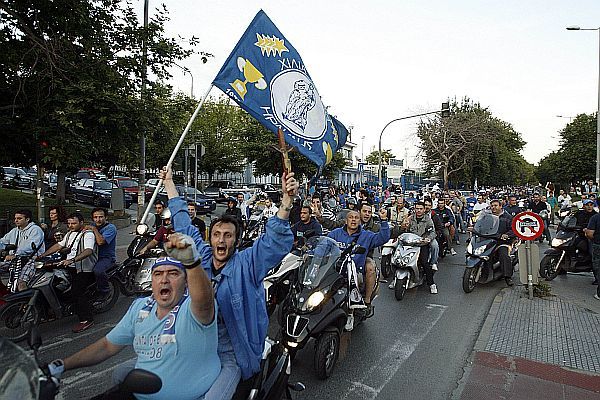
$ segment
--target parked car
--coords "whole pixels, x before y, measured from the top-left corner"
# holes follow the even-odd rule
[[[47,192],[46,192],[49,197],[55,197],[57,192],[57,188],[58,180],[56,174],[49,174],[47,179],[45,182],[47,186]],[[65,194],[68,195],[72,194],[72,182],[70,178],[66,177],[65,180]]]
[[[259,190],[264,193],[275,203],[279,203],[281,199],[282,195],[281,191],[271,184],[255,183],[253,184],[249,184],[248,186],[250,189]]]
[[[232,181],[226,180],[213,180],[210,186],[205,189],[204,193],[208,196],[215,199],[219,202],[225,202],[227,198],[231,197],[235,197],[237,193],[254,194],[255,189],[244,186],[236,186]]]
[[[139,184],[137,180],[127,177],[116,177],[111,181],[119,187],[124,189],[125,193],[130,195],[132,197],[133,201],[137,201],[139,190]],[[152,190],[146,186],[145,193],[145,198],[149,198],[152,194]]]
[[[32,188],[35,186],[35,182],[33,178],[28,175],[22,168],[12,167],[3,167],[3,186],[7,187],[20,188]]]
[[[91,204],[97,207],[110,207],[111,205],[112,189],[118,187],[113,183],[105,180],[93,179],[81,179],[73,186],[73,197],[75,201]],[[129,207],[133,201],[131,195],[124,193],[125,207]]]
[[[106,175],[99,170],[98,169],[90,168],[81,168],[75,175],[75,180],[86,179],[95,179],[106,180],[108,179]]]
[[[198,214],[206,214],[215,211],[216,207],[216,200],[206,195],[200,191],[192,187],[187,187],[187,188],[183,185],[176,185],[177,190],[180,196],[187,202],[191,202],[195,201],[196,205],[196,209]],[[157,196],[157,198],[167,204],[168,200],[168,197],[166,192],[163,187]]]

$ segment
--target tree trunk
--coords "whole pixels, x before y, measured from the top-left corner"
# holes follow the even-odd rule
[[[443,176],[444,186],[444,190],[448,190],[448,168],[449,168],[447,164],[444,164],[443,167]]]
[[[65,204],[66,194],[66,174],[64,170],[59,169],[57,172],[57,185],[56,194],[57,204],[61,205]]]

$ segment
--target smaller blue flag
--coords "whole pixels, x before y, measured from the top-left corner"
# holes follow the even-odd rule
[[[328,114],[319,94],[299,54],[291,44],[281,33],[265,13],[261,10],[257,14],[233,50],[212,83],[224,92],[264,126],[276,134],[281,128],[287,143],[297,148],[299,152],[321,167],[330,162],[334,153],[345,144],[348,132],[342,123]]]

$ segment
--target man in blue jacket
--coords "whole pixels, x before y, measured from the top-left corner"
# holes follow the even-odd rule
[[[353,211],[349,211],[346,217],[346,223],[343,227],[332,230],[328,235],[338,243],[340,249],[344,249],[354,242],[358,245],[363,247],[368,251],[363,254],[355,254],[353,257],[357,272],[363,274],[365,279],[365,303],[367,307],[366,316],[369,317],[373,315],[373,309],[371,304],[371,300],[376,282],[376,275],[374,263],[366,263],[366,255],[369,250],[384,244],[389,240],[390,236],[389,226],[387,220],[387,210],[382,207],[379,212],[381,222],[379,232],[375,233],[362,228],[359,212]]]
[[[260,371],[260,363],[269,322],[266,310],[263,283],[266,274],[288,254],[293,244],[293,237],[288,220],[294,197],[298,194],[298,184],[292,172],[282,177],[282,185],[283,197],[277,214],[267,221],[264,234],[255,241],[253,246],[242,251],[237,251],[238,232],[240,227],[236,218],[226,215],[212,221],[209,230],[209,243],[204,242],[197,229],[192,225],[187,209],[186,202],[180,198],[172,179],[171,170],[164,169],[158,176],[163,180],[169,199],[168,207],[171,211],[175,231],[189,235],[194,239],[202,260],[202,266],[214,284],[218,310],[217,320],[219,336],[218,352],[221,363],[221,373],[211,388],[205,395],[204,400],[219,399],[229,399],[233,396],[241,376],[244,384],[251,384],[251,377]]]

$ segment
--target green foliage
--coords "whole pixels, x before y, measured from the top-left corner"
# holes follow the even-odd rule
[[[541,182],[553,181],[563,187],[567,187],[572,183],[593,178],[595,171],[596,150],[595,146],[596,142],[596,116],[593,114],[580,114],[560,132],[560,149],[547,155],[538,164],[536,171],[537,176]]]
[[[534,181],[533,166],[525,161],[520,152],[525,144],[519,133],[515,131],[512,125],[493,116],[489,110],[482,108],[480,104],[465,98],[459,103],[455,100],[451,102],[451,116],[443,118],[437,116],[421,121],[418,127],[417,134],[421,142],[420,147],[422,158],[429,173],[442,176],[446,188],[451,180],[456,185],[462,183],[469,185],[476,179],[482,185],[503,185],[530,182]]]
[[[379,163],[379,151],[377,150],[369,154],[365,159],[367,163],[367,164],[374,165],[378,165]],[[384,149],[381,153],[382,160],[382,164],[388,164],[390,158],[396,157],[392,154],[391,149]]]
[[[62,171],[71,171],[83,166],[99,166],[106,169],[117,162],[133,163],[133,153],[142,132],[154,133],[159,132],[166,137],[177,127],[171,123],[182,118],[171,115],[178,108],[165,99],[170,96],[170,90],[157,83],[169,77],[167,68],[175,61],[187,57],[193,51],[184,49],[176,39],[165,37],[164,26],[168,16],[164,7],[156,10],[146,30],[141,25],[131,3],[118,0],[67,0],[51,2],[43,0],[0,2],[0,53],[4,56],[0,67],[0,128],[5,136],[5,147],[0,155],[0,162],[22,165],[32,165],[39,159],[45,167]],[[143,65],[142,44],[145,39],[148,51],[148,67],[157,81],[148,83],[143,102],[139,98]],[[167,118],[161,115],[166,111],[159,106],[167,101],[171,107],[166,110]],[[38,145],[43,140],[49,146],[42,148]],[[198,42],[192,37],[189,44],[193,46]]]

